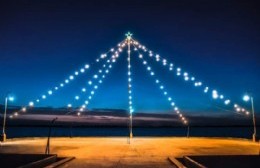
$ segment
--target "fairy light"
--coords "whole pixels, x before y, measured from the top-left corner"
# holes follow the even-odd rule
[[[110,56],[112,57],[108,59],[105,64],[102,65],[103,70],[101,69],[98,70],[98,73],[101,75],[94,74],[93,78],[95,79],[93,81],[89,80],[88,83],[90,85],[92,85],[92,88],[89,93],[88,99],[84,101],[84,104],[80,107],[84,108],[82,107],[86,108],[86,106],[88,106],[95,93],[95,91],[93,91],[98,89],[98,85],[102,83],[103,83],[102,79],[99,78],[103,78],[103,80],[110,71],[108,70],[112,68],[112,64],[113,64],[117,61],[116,60],[119,56],[119,54],[116,54],[116,56],[114,55]],[[116,53],[118,52],[114,50],[114,53]],[[109,61],[113,59],[116,61],[114,61]],[[123,49],[122,47],[121,50]]]
[[[156,61],[162,63],[163,67],[167,65],[167,69],[172,72],[174,64],[169,62],[168,61],[167,59],[163,58],[158,54],[154,53],[153,51],[148,49],[143,45],[136,41],[131,38],[129,39],[128,40],[129,44],[133,44],[134,46],[134,50],[138,52],[138,48],[142,50],[147,53],[150,58],[155,58]],[[78,76],[86,72],[86,70],[90,68],[90,64],[85,64],[84,66],[76,71],[71,75],[68,76],[64,81],[64,83],[60,83],[59,87],[55,87],[48,91],[48,96],[59,90],[63,87],[68,84]],[[120,54],[122,52],[122,48],[127,45],[127,40],[122,41],[124,42],[118,44],[118,49],[116,52],[114,48],[110,48],[109,52],[114,52],[113,56],[112,54],[112,59],[107,60],[106,62],[109,63],[114,63],[119,56],[119,52]],[[189,74],[186,72],[183,73],[184,77],[184,81],[192,81],[195,87],[197,87],[202,86],[202,82],[195,80],[195,77],[189,77]],[[221,93],[219,96],[218,92],[212,92],[212,95],[213,99],[221,99],[224,103],[226,105],[230,104],[230,100],[225,98]],[[107,53],[105,53],[100,55],[100,57],[96,59],[99,62],[107,58]],[[128,86],[131,90],[127,93],[132,93],[131,89],[132,87],[131,83],[132,79],[131,77],[130,79],[131,73],[131,72],[127,75],[129,75],[128,82],[129,82]],[[182,72],[181,67],[177,67],[175,72],[177,76],[181,76]],[[103,81],[100,78],[101,76],[95,74],[93,79],[99,79],[98,82],[100,85]],[[237,109],[235,110],[245,112],[245,114],[250,113],[244,109],[239,107],[233,107]],[[29,106],[35,105],[31,103],[34,102],[40,103],[40,99],[36,99],[36,100],[29,102]],[[112,68],[112,65],[108,65],[108,69],[104,72],[108,74],[110,69]],[[149,68],[146,70],[151,71],[149,75],[153,76],[156,74]],[[167,95],[167,92],[164,91],[164,88],[162,84],[159,89],[163,90],[164,95]],[[206,93],[210,90],[206,86],[203,91]],[[41,96],[42,100],[47,98],[46,94]],[[139,58],[143,59],[143,55],[139,53]],[[147,61],[143,60],[143,64],[147,66]],[[130,111],[133,111],[132,106],[129,106]],[[131,65],[129,64],[127,69],[131,69]],[[99,88],[95,84],[94,89],[95,89]],[[86,92],[86,90],[82,88],[82,92]],[[92,81],[91,81],[87,84],[92,85]],[[101,74],[104,73],[101,71],[97,71]],[[156,80],[155,83],[157,84],[160,82]],[[102,78],[105,78],[105,75],[102,75]],[[107,65],[103,65],[104,68]],[[130,49],[128,52],[130,53]],[[129,57],[129,61],[130,63],[130,59]],[[95,92],[91,92],[89,93],[93,93]],[[185,122],[187,122],[186,119]],[[91,95],[90,98],[91,100]],[[132,105],[132,100],[131,103]]]
[[[174,104],[176,103],[172,102],[172,97],[168,96],[168,97],[166,97],[169,102],[170,102],[170,105],[172,108],[173,106],[176,113],[179,114],[180,120],[181,120],[183,124],[187,124],[188,122],[185,118],[184,116],[183,118],[183,114],[181,114],[177,107],[174,107],[176,105]],[[155,79],[155,83],[160,86],[159,87],[161,91],[162,89],[162,92],[164,96],[167,96],[168,94],[168,92],[167,91],[163,91],[165,89],[163,85],[160,85],[159,84],[159,82],[160,84],[159,79]],[[147,63],[143,65],[147,67],[145,68],[149,71],[152,71],[152,69],[148,64],[143,58],[142,56],[141,58],[139,57],[141,60],[144,60],[142,61]],[[150,76],[154,77],[154,73],[153,76],[150,72]],[[163,61],[166,62],[166,61],[167,60]],[[130,97],[129,100],[131,100]]]
[[[195,81],[195,77],[193,75],[191,78],[187,76],[189,75],[185,73],[187,72],[184,72],[184,81],[192,81],[195,87],[199,87],[203,85],[202,82],[198,81]],[[220,95],[217,93],[212,93],[213,100],[214,99],[219,99],[223,101],[225,105],[226,105],[230,104],[230,100],[228,99],[223,99],[225,98],[224,95],[220,94]],[[159,62],[161,58],[164,61],[162,61],[164,66],[167,61],[164,60],[167,60],[158,55],[160,54],[155,54],[155,55],[154,59],[155,57],[156,62]],[[177,76],[181,76],[181,71],[182,71],[180,67],[176,68],[176,74]],[[135,43],[135,42],[139,44],[139,45],[138,49],[139,48],[145,52],[142,47],[142,45],[138,42],[136,42],[134,39],[134,45]],[[204,93],[206,93],[210,90],[205,88],[203,90]],[[169,70],[170,71],[172,71],[171,65],[170,63]],[[149,50],[149,54],[150,52],[155,53],[152,50]]]
[[[32,100],[30,103],[29,101],[29,106],[32,107],[34,106],[34,102]]]

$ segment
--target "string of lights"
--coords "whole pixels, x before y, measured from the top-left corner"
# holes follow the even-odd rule
[[[149,49],[145,46],[141,44],[137,41],[133,39],[132,39],[135,46],[134,50],[140,49],[144,52],[148,54],[150,58],[154,58],[156,62],[160,63],[170,71],[173,71],[176,76],[179,77],[183,77],[184,81],[187,82],[192,82],[194,86],[194,87],[201,88],[205,94],[209,94],[211,93],[212,98],[215,100],[221,100],[225,105],[229,105],[231,104],[231,100],[227,98],[221,93],[215,89],[211,89],[200,81],[201,80],[198,80],[187,72],[181,69],[183,68],[179,67],[175,67],[173,63],[162,57],[151,50]],[[243,109],[235,103],[234,102],[233,107],[235,108],[235,112],[236,111],[242,112],[247,115],[251,114],[249,112],[243,108],[245,110],[241,110],[239,109]]]
[[[105,72],[107,72],[110,70],[106,70],[106,67],[110,67],[109,63],[115,61],[115,57],[116,58],[118,57],[120,52],[122,52],[122,48],[120,47],[118,47],[117,50],[113,50],[112,54],[111,52],[111,57],[106,59],[105,61],[104,59],[105,63],[104,62],[100,69],[98,69],[98,72],[94,73],[93,78],[94,79],[89,79],[88,82],[87,82],[89,86],[94,85],[93,83],[96,81],[103,82],[98,78],[104,77]],[[87,90],[84,86],[81,90],[82,93],[86,93]],[[75,96],[75,100],[79,100],[81,96],[77,95]],[[67,104],[68,108],[71,108],[72,106],[72,104],[70,103]],[[97,89],[97,86],[94,87]]]
[[[82,114],[80,113],[83,112],[89,105],[92,99],[99,87],[99,85],[103,83],[103,81],[110,72],[112,68],[114,63],[116,63],[116,62],[119,57],[121,52],[123,52],[123,49],[126,45],[126,43],[122,43],[122,44],[118,46],[118,50],[116,52],[111,58],[107,60],[108,66],[104,66],[102,67],[106,70],[100,71],[98,71],[102,73],[99,75],[95,75],[92,77],[96,80],[94,81],[89,81],[88,84],[93,86],[89,93],[86,100],[85,99],[84,104],[81,105],[78,112],[77,113],[78,116]],[[70,104],[68,104],[68,107],[70,108],[73,106]]]
[[[152,69],[152,68],[148,63],[146,59],[145,61],[143,54],[140,53],[138,49],[134,50],[139,53],[139,58],[142,62],[142,63],[146,69],[150,74],[151,77],[155,78],[155,84],[159,86],[159,88],[162,93],[166,98],[168,102],[169,102],[171,107],[172,107],[174,112],[178,115],[182,123],[186,125],[188,124],[188,121],[184,116],[176,105],[172,98],[167,91],[167,90],[159,78],[156,78],[156,74],[155,73]],[[132,45],[136,48],[135,44]]]
[[[69,75],[70,76],[63,81],[65,82],[60,83],[59,86],[56,86],[52,89],[48,90],[46,94],[44,94],[39,98],[38,98],[34,101],[30,101],[27,106],[22,106],[22,108],[20,110],[13,112],[14,113],[10,115],[9,118],[17,117],[21,112],[24,113],[26,112],[28,108],[32,108],[35,106],[35,102],[39,104],[41,100],[44,100],[48,98],[48,96],[50,96],[54,94],[56,92],[70,83],[80,75],[85,73],[86,71],[90,69],[90,64],[84,64],[86,65],[73,73],[75,74]],[[97,63],[101,62],[101,61],[106,59],[108,54],[110,53],[114,53],[111,58],[113,62],[113,58],[117,57],[119,52],[122,52],[122,48],[120,47],[119,46],[125,45],[125,40],[122,42],[118,43],[118,50],[117,52],[114,48],[112,48],[108,51],[105,53],[100,55],[95,61]],[[86,88],[82,88],[82,92],[86,92]],[[75,96],[75,99],[79,99],[79,96]],[[96,74],[92,77],[96,78]],[[68,107],[72,105],[68,104]],[[92,64],[94,64],[93,62]],[[105,66],[104,64],[103,66]]]
[[[131,51],[130,46],[133,46],[134,50],[138,52],[139,54],[139,58],[143,60],[143,64],[145,65],[151,76],[154,76],[155,74],[151,69],[146,60],[143,59],[143,55],[139,52],[139,48],[145,54],[147,53],[149,58],[153,59],[164,67],[165,67],[170,71],[174,72],[175,75],[182,78],[185,82],[189,82],[193,84],[197,88],[201,88],[205,94],[211,95],[214,100],[218,100],[222,101],[226,105],[231,105],[231,100],[215,89],[210,88],[199,80],[185,71],[180,67],[175,67],[175,65],[171,62],[150,50],[136,40],[133,39],[131,33],[126,34],[127,38],[121,42],[117,46],[117,51],[113,47],[107,52],[105,54],[101,54],[95,61],[96,64],[105,60],[107,61],[103,65],[102,69],[99,69],[97,73],[93,75],[93,80],[88,80],[88,85],[93,87],[89,94],[88,98],[81,107],[80,110],[81,112],[87,106],[98,88],[98,85],[102,83],[107,74],[109,73],[113,63],[115,63],[117,59],[125,46],[128,46],[128,55],[127,59],[128,63],[128,69],[127,73],[128,79],[128,105],[130,116],[130,123],[132,120],[132,113],[134,110],[132,104],[132,84],[131,59],[130,55]],[[85,73],[94,63],[89,64],[85,64],[84,66],[77,70],[62,82],[46,92],[35,100],[29,102],[27,106],[23,106],[19,111],[15,112],[8,117],[12,118],[16,116],[21,112],[26,112],[28,108],[33,108],[36,103],[39,103],[52,95],[59,90],[60,90],[74,80],[80,75]],[[174,108],[175,111],[180,117],[185,124],[188,121],[183,116],[175,105],[175,103],[171,101],[172,99],[168,94],[164,87],[158,79],[155,79],[156,84],[160,85],[160,88],[165,96],[169,96],[167,98],[168,100]],[[242,113],[247,115],[251,114],[246,109],[236,103],[232,103],[234,108],[237,113]],[[80,90],[84,93],[88,90],[84,87]],[[108,53],[112,53],[112,57],[107,59]],[[81,98],[78,96],[74,96],[75,100],[79,100]],[[72,104],[68,103],[68,107],[71,108]],[[99,82],[95,85],[94,82]]]

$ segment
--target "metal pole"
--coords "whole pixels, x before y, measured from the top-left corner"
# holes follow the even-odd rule
[[[47,142],[45,150],[45,154],[48,155],[50,154],[50,140],[52,127],[54,124],[54,122],[59,118],[55,117],[57,118],[54,118],[51,122],[49,126],[49,130],[48,135]]]
[[[132,113],[130,107],[129,109],[129,121],[130,119],[129,124],[129,138],[132,138],[133,137],[132,128]],[[130,54],[131,50],[130,52],[130,42],[131,36],[128,36],[127,41],[128,39],[127,43],[128,41],[128,72],[130,72],[131,65],[130,58],[131,60]],[[127,84],[129,85],[128,88],[128,93],[130,90],[130,82]]]
[[[6,136],[5,131],[6,119],[7,107],[8,103],[8,99],[6,96],[5,101],[5,108],[3,122],[3,129],[2,134],[3,132],[3,137],[5,137]]]
[[[253,102],[253,98],[254,97],[250,96],[252,109],[252,113],[253,123],[254,131],[253,136],[252,139],[253,137],[253,142],[256,142],[256,126],[255,115]]]
[[[189,138],[190,127],[188,125],[187,130],[187,138]]]

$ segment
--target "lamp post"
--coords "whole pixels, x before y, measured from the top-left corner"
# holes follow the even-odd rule
[[[8,100],[11,101],[15,100],[14,99],[14,97],[7,95],[5,98],[5,107],[3,121],[3,128],[2,132],[1,139],[2,142],[6,141],[6,135],[5,131],[6,121],[6,117],[8,102]]]
[[[253,129],[254,127],[252,138],[253,142],[256,142],[256,134],[257,136],[256,131],[256,124],[255,115],[254,108],[253,97],[250,95],[246,94],[245,96],[244,94],[243,100],[247,102],[247,101],[251,101],[252,114],[253,124]]]

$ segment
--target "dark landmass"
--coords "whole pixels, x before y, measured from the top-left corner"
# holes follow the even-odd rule
[[[59,108],[45,107],[36,108],[28,109],[26,113],[20,112],[18,116],[11,118],[7,118],[7,125],[12,126],[48,126],[53,119],[57,117],[58,118],[54,125],[59,126],[66,126],[71,125],[76,126],[99,127],[108,127],[106,126],[115,127],[124,127],[128,125],[129,119],[129,115],[126,110],[118,109],[92,109],[81,112],[80,116],[77,115],[78,109]],[[188,113],[185,115],[189,122],[189,125],[194,127],[215,126],[219,127],[223,126],[252,126],[252,119],[251,115],[247,116],[243,115],[232,114],[222,115],[193,115]],[[181,127],[185,126],[180,121],[178,116],[173,112],[152,113],[142,112],[135,112],[133,115],[133,127]],[[8,108],[8,116],[16,111],[20,109],[20,107],[13,106]],[[0,106],[0,110],[4,111],[3,106]],[[2,112],[0,116],[2,118],[3,114]],[[260,118],[258,116],[257,120],[258,122]]]

